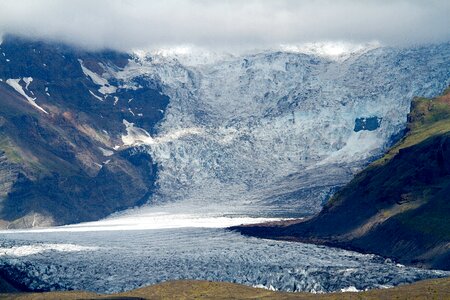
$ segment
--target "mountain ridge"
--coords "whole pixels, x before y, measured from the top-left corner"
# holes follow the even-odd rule
[[[153,192],[157,166],[144,148],[136,146],[122,147],[122,135],[125,130],[124,120],[135,123],[153,133],[156,125],[161,119],[168,100],[156,86],[147,81],[137,83],[141,88],[130,87],[113,78],[105,79],[99,76],[109,68],[122,69],[131,58],[126,54],[109,51],[98,53],[91,53],[61,45],[27,40],[11,36],[5,38],[0,46],[0,54],[4,60],[0,65],[0,100],[2,106],[0,113],[0,213],[0,228],[17,228],[61,225],[99,219],[117,211],[145,203]]]

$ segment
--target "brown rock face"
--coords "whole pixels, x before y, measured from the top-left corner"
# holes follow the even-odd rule
[[[99,91],[99,86],[83,73],[81,63],[99,76],[104,72],[106,66],[116,69],[123,68],[131,58],[125,54],[113,52],[88,53],[61,45],[29,41],[7,36],[0,46],[2,52],[10,58],[10,63],[0,61],[0,228],[19,228],[58,225],[99,219],[117,211],[145,203],[153,192],[157,167],[144,147],[124,147],[121,137],[126,132],[123,120],[133,123],[149,132],[155,132],[155,126],[162,118],[169,99],[152,82],[139,78],[139,89],[119,88],[122,84],[111,79],[110,84],[117,87],[114,93],[102,95]],[[27,96],[35,101],[43,110],[37,108],[10,84],[12,78],[19,84]],[[102,101],[95,97],[92,93],[101,95]],[[27,83],[29,77],[34,80]]]

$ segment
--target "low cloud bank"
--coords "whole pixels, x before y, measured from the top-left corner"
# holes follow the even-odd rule
[[[139,48],[152,48],[185,44],[193,44],[204,47],[235,48],[268,47],[281,44],[293,44],[314,41],[348,41],[358,43],[377,40],[386,45],[405,45],[450,41],[450,0],[411,1],[397,0],[317,0],[313,1],[291,0],[166,0],[162,1],[136,0],[80,0],[76,1],[62,0],[0,0],[0,32],[42,39],[47,39],[66,42],[92,49],[109,48],[121,50],[127,50]]]

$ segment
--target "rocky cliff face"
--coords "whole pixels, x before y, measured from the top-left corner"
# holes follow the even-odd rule
[[[433,99],[415,99],[412,104],[412,110],[408,118],[408,134],[382,158],[357,175],[349,184],[336,193],[330,201],[318,215],[306,221],[276,224],[275,225],[242,227],[237,229],[245,234],[282,239],[289,239],[344,247],[395,258],[399,262],[433,268],[450,269],[450,227],[448,221],[450,210],[450,92],[443,96]]]
[[[131,145],[124,146],[122,135],[126,134],[126,124],[135,124],[149,132],[155,132],[155,126],[162,118],[169,100],[152,81],[139,78],[131,78],[125,83],[108,75],[111,70],[120,70],[129,63],[130,55],[113,52],[91,53],[56,44],[28,41],[13,37],[6,37],[0,47],[0,226],[6,228],[29,227],[65,224],[98,219],[119,210],[145,203],[154,190],[156,166],[148,153],[142,147]]]

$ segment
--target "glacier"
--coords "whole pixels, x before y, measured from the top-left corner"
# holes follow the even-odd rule
[[[0,232],[0,266],[19,282],[33,290],[62,290],[79,289],[111,293],[173,279],[202,279],[234,282],[278,290],[320,292],[359,290],[403,284],[426,278],[449,276],[448,272],[405,267],[380,257],[315,245],[250,238],[225,230],[227,226],[309,216],[319,211],[335,190],[349,181],[356,172],[378,157],[402,135],[412,98],[416,96],[432,97],[443,91],[450,82],[450,43],[406,48],[389,48],[374,44],[352,47],[347,44],[289,46],[240,54],[216,53],[202,49],[185,47],[152,51],[136,51],[123,69],[109,68],[101,78],[93,78],[113,96],[116,88],[139,89],[143,80],[160,88],[170,99],[170,104],[155,132],[148,132],[125,119],[121,147],[139,146],[140,151],[148,151],[158,166],[157,191],[144,206],[117,213],[104,220],[53,228]],[[366,120],[378,120],[370,129],[355,125]]]
[[[366,255],[344,250],[292,242],[273,241],[247,237],[218,228],[185,228],[146,230],[119,230],[120,227],[110,231],[96,230],[81,232],[69,232],[62,230],[47,233],[29,232],[2,234],[0,241],[0,267],[9,277],[33,290],[87,290],[104,293],[119,292],[169,280],[190,279],[225,281],[286,291],[330,292],[343,290],[351,286],[359,290],[384,287],[413,282],[421,279],[448,276],[449,272],[404,267],[374,255]]]
[[[151,52],[136,52],[135,57],[123,70],[110,74],[132,86],[135,78],[155,81],[171,99],[164,119],[154,136],[127,126],[128,134],[122,138],[125,144],[140,144],[146,146],[159,165],[158,194],[150,200],[150,204],[176,202],[179,206],[188,205],[190,213],[195,209],[229,215],[276,216],[289,217],[306,215],[318,212],[335,188],[348,182],[353,175],[370,161],[381,155],[404,129],[411,100],[415,96],[435,96],[448,86],[450,75],[450,44],[401,49],[380,47],[375,44],[353,47],[346,45],[328,46],[319,44],[313,52],[313,44],[294,48],[284,46],[278,51],[264,51],[253,54],[235,55],[210,52],[185,47]],[[379,128],[372,131],[364,130],[355,132],[356,120],[374,117],[380,120]]]

